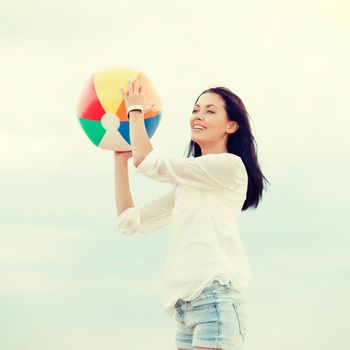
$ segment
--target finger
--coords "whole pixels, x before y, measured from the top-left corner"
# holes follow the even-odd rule
[[[137,95],[138,93],[138,81],[139,80],[135,79],[134,84],[134,94]]]
[[[141,85],[140,90],[140,96],[141,94],[144,98],[145,95],[144,94],[144,87],[145,86]]]
[[[124,93],[126,92],[121,88],[120,89],[121,93],[124,98],[128,95],[128,92]]]
[[[132,85],[130,80],[128,80],[128,83],[129,95],[133,94],[132,93]]]

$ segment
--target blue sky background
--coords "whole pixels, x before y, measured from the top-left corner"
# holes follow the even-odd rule
[[[348,217],[349,141],[349,4],[345,1],[214,1],[167,1],[127,2],[102,0],[88,4],[84,1],[18,1],[2,0],[0,14],[1,60],[1,126],[0,131],[1,161],[0,308],[0,348],[8,350],[24,350],[175,349],[175,321],[162,311],[162,267],[172,230],[170,225],[147,235],[124,235],[116,230],[112,153],[96,148],[85,136],[75,116],[76,105],[83,87],[92,73],[103,68],[127,66],[145,71],[157,88],[164,106],[161,123],[151,140],[153,147],[166,150],[175,155],[182,155],[190,138],[189,120],[193,104],[200,92],[212,85],[226,85],[242,98],[251,117],[261,168],[271,184],[257,210],[244,211],[239,219],[239,232],[251,265],[254,279],[247,293],[247,350],[349,349],[350,269]],[[135,204],[140,205],[170,189],[171,184],[159,183],[138,174],[130,161],[130,181]]]

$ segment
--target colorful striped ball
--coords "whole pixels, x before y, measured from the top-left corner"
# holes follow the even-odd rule
[[[126,114],[126,108],[124,100],[119,91],[122,87],[125,93],[128,91],[128,80],[133,81],[137,78],[140,85],[144,85],[145,99],[145,105],[152,103],[153,107],[144,113],[144,121],[146,130],[149,138],[153,136],[160,122],[162,107],[160,99],[154,87],[148,77],[142,72],[130,69],[106,69],[94,73],[88,81],[81,95],[77,109],[77,117],[83,130],[92,143],[98,147],[103,149],[117,151],[127,151],[131,150],[130,140],[129,123]]]

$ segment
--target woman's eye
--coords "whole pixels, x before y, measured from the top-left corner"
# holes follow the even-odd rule
[[[212,111],[208,110],[209,113],[214,113],[216,112]],[[197,110],[193,110],[192,113],[198,112],[197,111]]]

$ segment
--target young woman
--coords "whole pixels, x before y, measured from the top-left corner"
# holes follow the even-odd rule
[[[249,208],[256,208],[262,196],[264,177],[258,164],[255,140],[252,134],[246,110],[240,98],[225,87],[210,88],[201,93],[195,103],[189,123],[191,134],[187,157],[172,156],[161,150],[153,149],[145,128],[143,114],[145,109],[144,92],[136,80],[130,84],[127,94],[121,89],[129,115],[131,152],[114,152],[117,217],[117,229],[124,234],[142,233],[147,234],[169,223],[174,224],[174,232],[171,238],[163,271],[164,281],[164,311],[171,316],[175,315],[177,327],[176,342],[177,349],[191,349],[200,350],[211,349],[236,350],[241,348],[246,338],[245,288],[251,280],[250,268],[238,233],[237,222],[240,212]],[[138,172],[157,181],[171,183],[175,185],[167,193],[140,206],[135,207],[131,196],[128,178],[128,159],[132,156]]]

